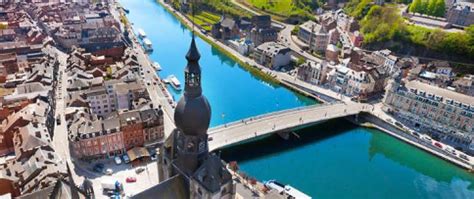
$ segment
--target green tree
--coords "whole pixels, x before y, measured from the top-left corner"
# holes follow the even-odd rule
[[[301,57],[299,57],[296,63],[296,67],[299,67],[305,63],[305,59]]]
[[[375,42],[381,42],[391,40],[396,37],[403,35],[404,30],[403,21],[398,13],[398,9],[394,6],[380,6],[376,5],[371,7],[367,14],[361,22],[361,31],[364,35],[364,43],[369,44]]]
[[[413,1],[410,5],[409,11],[412,13],[420,13],[421,8],[421,4],[422,4],[421,0],[413,0]]]
[[[445,8],[446,4],[445,6],[445,0],[433,0],[431,1],[436,1],[435,10],[433,13],[433,16],[442,17],[445,15],[446,7]]]
[[[418,14],[419,13],[424,14],[428,14],[428,0],[422,0],[420,6]]]
[[[467,45],[466,50],[467,48],[468,54],[472,57],[470,58],[474,58],[474,25],[469,25],[471,26],[466,27],[465,32],[466,30],[467,38]]]
[[[436,6],[437,4],[437,0],[429,0],[427,10],[425,14],[433,16],[436,16],[436,14],[435,14],[437,10]]]

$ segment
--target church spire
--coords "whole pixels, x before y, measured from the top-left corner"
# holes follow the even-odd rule
[[[185,71],[185,87],[184,91],[185,91],[184,95],[187,97],[198,97],[202,95],[201,80],[201,69],[199,64],[200,54],[197,49],[194,36],[193,36],[189,51],[188,52],[186,56],[186,58],[188,62]]]

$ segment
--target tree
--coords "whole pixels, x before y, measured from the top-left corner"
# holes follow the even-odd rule
[[[305,59],[301,57],[299,57],[296,63],[296,67],[299,67],[305,63]]]
[[[467,36],[467,48],[466,46],[469,55],[474,59],[474,25],[471,25],[465,28],[465,29]]]
[[[436,16],[436,14],[435,14],[437,10],[436,6],[437,4],[437,0],[429,0],[427,10],[425,14],[433,16]]]
[[[445,15],[445,10],[446,12],[445,8],[446,10],[445,0],[433,0],[431,1],[436,1],[435,7],[435,11],[433,12],[433,16],[442,17]]]
[[[414,0],[411,4],[409,10],[412,13],[418,13],[420,12],[421,4],[421,0]]]
[[[419,13],[424,14],[428,14],[428,0],[422,0],[420,6],[418,14]]]
[[[361,31],[364,35],[364,43],[368,44],[376,42],[381,42],[391,40],[398,36],[403,35],[404,30],[403,21],[398,13],[398,9],[394,6],[380,6],[376,5],[371,7],[364,19],[360,22],[361,26]]]

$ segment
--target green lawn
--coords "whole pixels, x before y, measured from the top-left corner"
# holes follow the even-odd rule
[[[289,17],[294,16],[306,18],[311,18],[312,16],[311,10],[317,6],[314,0],[301,0],[297,1],[291,0],[245,0],[245,3],[263,11],[268,13],[282,17]]]
[[[212,27],[212,25],[216,23],[220,20],[220,16],[217,15],[212,13],[203,11],[195,15],[194,20],[193,17],[190,15],[188,15],[189,18],[193,20],[196,24],[200,26],[205,30],[210,31]]]
[[[260,9],[266,11],[287,16],[289,16],[293,10],[293,7],[292,0],[246,0],[255,7]]]

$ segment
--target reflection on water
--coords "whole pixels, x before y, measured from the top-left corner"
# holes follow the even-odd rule
[[[369,145],[369,155],[371,158],[377,155],[382,155],[387,158],[396,162],[403,166],[409,167],[426,176],[429,176],[438,182],[451,183],[456,177],[467,181],[474,182],[474,175],[469,173],[465,170],[454,166],[450,163],[439,158],[433,158],[434,156],[413,146],[400,142],[393,141],[389,135],[375,130],[369,130],[372,134]],[[468,189],[474,191],[474,187],[471,183]],[[445,169],[450,168],[452,169]]]
[[[275,179],[293,185],[317,198],[474,198],[474,192],[472,188],[474,176],[465,171],[416,148],[402,142],[382,132],[358,127],[353,125],[342,119],[328,122],[296,132],[300,135],[300,139],[294,137],[286,141],[275,135],[262,140],[222,150],[221,156],[227,161],[236,160],[243,171],[261,180]]]

